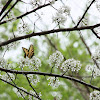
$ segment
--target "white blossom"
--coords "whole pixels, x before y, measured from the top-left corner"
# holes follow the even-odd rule
[[[10,62],[10,64],[8,60],[7,62],[3,57],[0,57],[0,67],[2,68],[9,69],[13,69],[15,67],[13,63]]]
[[[28,76],[30,81],[33,85],[37,85],[38,82],[40,82],[40,79],[38,75],[34,75],[30,74]]]
[[[53,87],[58,87],[60,84],[59,80],[56,76],[56,78],[54,77],[50,77],[46,80],[49,80],[49,84],[47,84]]]
[[[96,0],[96,7],[100,13],[100,0]]]
[[[93,55],[92,54],[92,58],[98,62],[99,64],[100,62],[100,46],[98,46],[95,51]]]
[[[49,65],[52,66],[53,65],[58,68],[58,65],[59,67],[64,58],[60,51],[56,51],[56,52],[51,55],[50,54],[49,61]]]
[[[88,71],[92,71],[93,70],[93,66],[89,64],[88,66],[87,64],[85,70]]]
[[[19,69],[20,67],[22,71],[25,66],[28,66],[29,62],[30,64],[29,58],[21,58],[19,62],[18,61]]]
[[[67,19],[68,18],[63,15],[59,13],[56,13],[55,16],[52,17],[52,22],[54,22],[60,24],[64,24]]]
[[[95,77],[100,75],[100,69],[98,69],[96,65],[87,65],[86,67],[86,71],[91,71],[93,73],[90,73],[94,75],[92,75],[95,79]]]
[[[22,96],[23,95],[24,97],[28,95],[24,91],[26,91],[27,92],[27,90],[24,88],[23,87],[18,87],[21,88],[22,90],[24,90],[24,91],[19,90],[17,88],[13,88],[13,90],[17,94],[18,97],[21,97],[24,98]],[[19,92],[20,91],[20,92]],[[22,95],[21,95],[22,94]]]
[[[29,28],[27,23],[20,23],[18,27],[17,27],[20,34],[24,33],[25,32],[29,32]]]
[[[29,66],[29,69],[33,71],[36,70],[40,69],[38,68],[41,67],[41,60],[38,58],[34,56],[31,58],[31,59],[27,57],[26,58],[22,58],[19,63],[19,67],[23,70],[23,69],[25,66]]]
[[[49,1],[52,5],[53,4],[57,1],[55,0],[48,0],[48,3]]]
[[[9,50],[13,48],[16,48],[20,42],[18,41],[14,42],[13,42],[5,46],[4,47],[5,50]],[[10,39],[11,39],[11,38],[10,37]]]
[[[1,75],[2,79],[6,80],[8,82],[13,82],[11,81],[15,79],[15,76],[13,74],[9,73],[9,75],[5,74]]]
[[[65,22],[66,20],[67,22],[67,16],[71,15],[70,14],[70,8],[67,6],[62,6],[56,11],[58,11],[55,15],[54,17],[53,15],[52,22],[54,22],[60,24],[64,24]]]
[[[6,60],[2,57],[0,57],[0,66],[1,68],[5,68],[7,65],[7,64]]]
[[[29,68],[32,70],[37,69],[35,70],[39,69],[40,66],[41,68],[41,60],[38,58],[34,56],[30,59],[30,64]]]
[[[38,98],[32,97],[30,94],[28,98],[30,100],[38,100]],[[30,93],[36,96],[37,96],[35,92],[31,90],[30,89]],[[39,95],[40,98],[42,95],[40,91],[38,95]]]
[[[69,71],[69,70],[73,71],[77,71],[78,72],[81,68],[81,66],[80,61],[76,60],[72,58],[73,59],[69,59],[63,62],[61,68],[63,71]]]
[[[94,91],[90,93],[90,100],[100,100],[100,92],[98,91]]]
[[[41,5],[42,5],[42,1],[40,0],[31,0],[30,3],[33,8],[35,8]]]
[[[7,16],[8,20],[9,19],[15,18],[14,12],[12,11],[10,11]]]
[[[6,69],[12,69],[16,68],[16,67],[15,63],[7,63],[7,65]]]
[[[99,36],[100,36],[99,32],[100,34],[100,26],[95,28],[94,29],[95,33]],[[99,49],[100,49],[100,48],[99,47]]]
[[[64,14],[67,15],[65,16],[70,15],[70,8],[67,6],[63,6],[59,8],[58,11],[60,14]]]
[[[51,95],[57,99],[55,100],[61,100],[62,96],[60,92],[51,92]]]
[[[84,17],[86,18],[83,18],[79,25],[80,27],[88,25],[89,21],[88,17]],[[82,19],[81,18],[80,16],[78,20]]]

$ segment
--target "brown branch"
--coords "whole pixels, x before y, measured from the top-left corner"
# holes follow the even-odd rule
[[[10,76],[8,72],[6,72],[6,73],[15,86],[17,86],[13,80]],[[21,93],[19,89],[18,90],[18,91],[23,98],[25,100],[26,100],[22,93]]]
[[[33,74],[46,76],[57,77],[67,79],[72,81],[77,82],[81,84],[89,87],[93,89],[95,89],[99,91],[100,91],[100,88],[97,87],[87,83],[75,78],[68,76],[66,76],[62,75],[64,76],[57,74],[53,74],[42,72],[28,71],[22,71],[14,70],[10,70],[2,68],[0,68],[1,71],[12,73],[19,74],[26,74],[24,75]],[[20,89],[19,88],[19,90],[20,90]]]
[[[0,22],[0,26],[1,25],[8,22],[13,20],[14,19],[19,19],[27,15],[32,13],[33,12],[37,11],[37,10],[47,6],[51,4],[52,3],[47,3],[49,4],[42,5],[33,10],[32,10],[21,15],[15,18],[10,19],[2,22]]]
[[[2,19],[4,19],[5,15],[6,17],[7,15],[18,2],[19,1],[21,0],[17,0],[11,7],[2,17],[0,20],[1,23]]]
[[[0,13],[0,17],[3,13],[7,8],[12,1],[13,0],[9,0],[2,9]]]
[[[81,34],[80,32],[80,37],[82,41],[87,49],[91,57],[92,54],[90,50],[85,41],[81,35]],[[93,59],[92,59],[94,63],[95,63],[98,68],[99,69],[100,69],[98,63]]]
[[[82,89],[83,88],[79,87],[79,84],[75,82],[74,83],[76,87],[80,92],[84,99],[85,100],[89,100],[89,96],[87,92],[86,94],[87,91]]]
[[[27,75],[25,75],[30,87],[33,89],[38,98],[40,98],[40,100],[41,100],[41,99],[36,91],[31,84],[29,79]]]
[[[27,94],[39,99],[40,100],[38,97],[22,89],[11,83],[6,81],[6,80],[0,78],[0,80],[1,80],[6,83],[18,89],[19,90],[20,90],[26,93]]]
[[[79,27],[78,26],[84,17],[87,12],[91,6],[95,1],[96,0],[93,0],[87,8],[83,15],[75,27]]]
[[[96,37],[100,39],[100,35],[99,37],[96,32],[95,33],[94,29],[91,29],[92,33],[93,32]]]
[[[46,38],[52,47],[56,50],[57,50],[57,47],[51,42],[49,38],[45,35]]]
[[[58,32],[71,31],[76,31],[77,30],[78,31],[79,30],[92,29],[96,27],[100,26],[100,24],[98,24],[91,26],[87,26],[75,28],[76,27],[70,28],[56,29],[46,31],[34,33],[34,32],[30,34],[18,37],[11,39],[7,41],[3,42],[0,43],[0,47],[6,45],[7,45],[13,42],[24,39],[29,38],[35,36],[39,36],[48,34]]]

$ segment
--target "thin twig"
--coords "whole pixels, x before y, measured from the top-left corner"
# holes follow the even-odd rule
[[[23,91],[24,92],[29,95],[34,96],[34,97],[39,99],[40,100],[38,97],[24,90],[13,84],[9,82],[8,82],[5,80],[1,78],[0,79],[0,80],[16,88],[19,90]]]
[[[84,17],[91,6],[95,1],[96,0],[93,0],[87,8],[83,15],[75,27],[79,27],[78,26]]]
[[[52,3],[49,3],[38,7],[35,9],[25,13],[15,18],[10,19],[2,22],[0,22],[0,26],[1,25],[10,21],[14,20],[15,19],[19,19],[26,16],[27,15],[32,13],[42,8],[50,5]]]
[[[16,86],[15,82],[13,81],[8,72],[6,72],[10,79],[14,84]],[[20,94],[24,99],[25,100],[27,100],[25,98],[19,89],[18,90],[18,91]]]
[[[30,87],[31,87],[39,99],[40,98],[40,100],[43,100],[41,99],[36,91],[31,84],[29,78],[28,79],[27,75],[25,75]]]

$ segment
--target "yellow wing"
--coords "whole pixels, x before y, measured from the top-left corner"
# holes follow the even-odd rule
[[[33,45],[30,45],[28,56],[28,58],[32,58],[34,54],[34,50]]]
[[[28,57],[29,51],[29,50],[23,47],[22,48],[23,50],[25,54],[24,53],[24,57],[25,59],[27,55]]]

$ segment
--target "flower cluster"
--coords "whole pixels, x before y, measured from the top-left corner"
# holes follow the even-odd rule
[[[1,68],[5,68],[7,65],[7,64],[6,60],[2,57],[0,57],[0,66]]]
[[[59,8],[57,14],[56,12],[55,17],[54,15],[52,19],[53,21],[54,22],[60,24],[64,24],[67,19],[67,16],[70,15],[70,8],[67,6],[63,6]]]
[[[89,21],[88,17],[84,17],[86,18],[83,18],[80,24],[80,27],[88,25]],[[79,17],[79,21],[81,18],[82,17]]]
[[[0,67],[3,68],[9,69],[13,69],[15,67],[11,64],[13,63],[9,63],[2,57],[0,57]]]
[[[31,60],[30,58],[30,65],[33,65],[28,67],[32,70],[36,69],[36,70],[40,69],[38,68],[41,67],[41,60],[38,58],[34,56],[33,56]]]
[[[59,8],[58,11],[60,14],[64,14],[67,15],[65,16],[70,15],[70,8],[67,6],[63,6]]]
[[[61,93],[59,92],[51,92],[51,94],[56,100],[60,100],[62,97]]]
[[[63,62],[61,68],[63,71],[69,71],[69,70],[73,71],[77,71],[78,72],[81,68],[81,66],[80,61],[76,60],[72,58],[73,59],[69,59]]]
[[[99,64],[100,62],[100,47],[99,45],[92,56],[92,58],[98,62]]]
[[[17,48],[20,42],[18,41],[14,42],[13,42],[3,47],[5,50],[9,50],[13,48],[14,48],[15,50],[16,46]],[[12,36],[12,38],[13,38],[13,37]],[[11,39],[11,38],[10,37],[10,39]]]
[[[20,34],[24,33],[25,32],[29,32],[29,28],[27,23],[20,23],[18,27],[18,30]]]
[[[16,93],[18,97],[22,97],[23,96],[24,97],[28,95],[26,93],[22,91],[17,89],[18,88],[13,88],[13,91]],[[28,91],[24,88],[22,87],[18,87],[25,91]]]
[[[33,96],[29,95],[28,100],[38,100],[37,98],[33,97],[34,98],[32,99],[32,97]],[[34,91],[30,90],[30,93],[34,95],[36,95],[36,93]],[[41,94],[41,91],[38,95],[39,95],[39,97],[43,96]]]
[[[29,66],[29,69],[33,71],[34,70],[38,70],[38,69],[41,65],[41,60],[38,58],[34,56],[30,59],[28,57],[26,58],[22,58],[19,63],[19,67],[23,70],[23,67],[28,66]]]
[[[30,82],[34,85],[36,85],[39,81],[40,83],[39,79],[39,76],[38,75],[34,75],[30,74],[28,75]]]
[[[40,0],[31,0],[30,3],[33,8],[35,8],[41,5],[42,5],[42,1]]]
[[[64,58],[60,51],[56,51],[56,52],[51,55],[50,54],[49,61],[49,65],[52,66],[52,65],[58,68],[58,65],[59,67]]]
[[[5,74],[1,75],[2,79],[4,79],[8,82],[10,82],[15,79],[15,76],[13,74],[9,73],[9,75]]]
[[[9,19],[15,18],[14,12],[12,11],[10,11],[7,16],[8,20]]]
[[[52,5],[53,4],[58,0],[48,0],[48,3],[49,1]]]
[[[92,75],[95,79],[95,77],[100,75],[100,69],[98,69],[96,65],[92,66],[93,65],[87,65],[86,67],[86,71],[91,71],[93,75]]]
[[[56,78],[54,77],[50,77],[46,80],[49,80],[49,84],[47,84],[53,87],[58,87],[60,84],[59,80],[56,76]]]
[[[98,91],[94,91],[90,93],[90,100],[100,100],[100,92]]]
[[[100,1],[98,0],[96,0],[96,7],[100,13]]]

